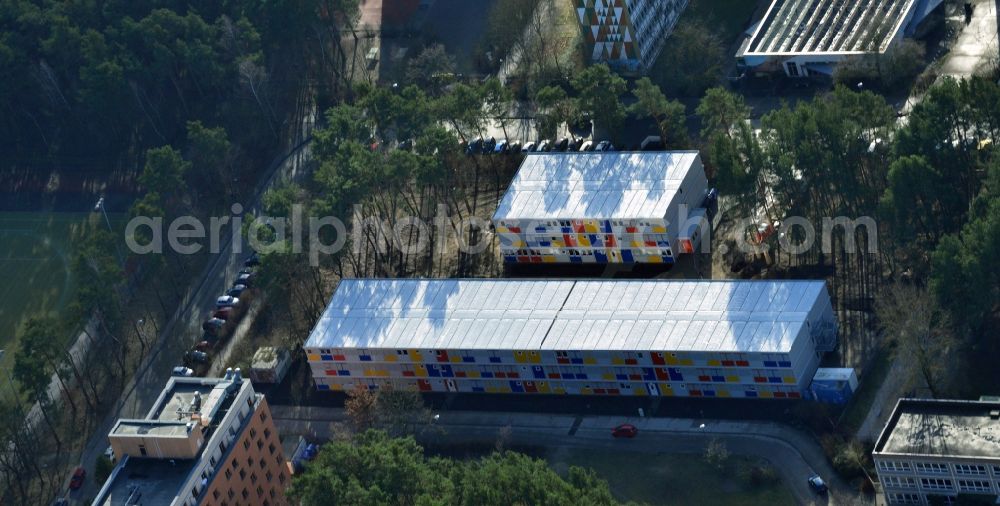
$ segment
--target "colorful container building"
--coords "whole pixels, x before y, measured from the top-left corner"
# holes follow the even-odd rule
[[[719,397],[792,399],[805,397],[823,352],[832,350],[836,342],[836,324],[829,296],[823,281],[525,280],[499,279],[348,279],[341,282],[325,312],[304,345],[316,387],[320,390],[375,389],[388,387],[425,392]]]
[[[671,152],[597,152],[535,153],[527,155],[492,218],[493,225],[500,239],[500,251],[506,264],[579,263],[661,263],[672,264],[678,255],[698,251],[702,230],[708,227],[706,216],[707,181],[698,151],[675,151]]]

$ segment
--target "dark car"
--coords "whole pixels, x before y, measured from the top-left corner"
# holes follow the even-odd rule
[[[634,425],[628,424],[622,424],[612,429],[612,436],[615,438],[634,438],[638,433],[638,429]]]
[[[252,273],[245,273],[239,274],[233,285],[243,285],[246,287],[252,286],[256,278],[256,273],[250,272]]]
[[[244,267],[254,267],[260,265],[260,260],[258,254],[255,252],[249,257],[244,261]]]
[[[567,151],[578,152],[583,143],[583,139],[571,139],[567,146]]]
[[[226,294],[235,297],[242,297],[243,293],[247,288],[247,286],[242,284],[236,283],[231,289],[227,290]]]
[[[607,152],[615,150],[614,146],[607,140],[603,140],[596,144],[593,150],[600,152]]]
[[[84,480],[86,476],[86,470],[82,467],[77,467],[74,471],[70,481],[69,488],[72,490],[77,490],[81,488],[83,484]]]
[[[223,307],[216,310],[212,313],[212,318],[215,318],[223,320],[228,320],[234,313],[234,307]]]
[[[222,319],[218,318],[213,318],[203,323],[202,327],[204,331],[212,335],[216,335],[220,334],[225,327],[226,321]]]
[[[554,144],[552,151],[566,152],[570,142],[568,138],[562,138]]]
[[[485,139],[482,143],[482,147],[481,152],[484,154],[488,154],[492,153],[498,143],[494,137],[489,137],[491,138]]]
[[[209,362],[209,358],[208,354],[202,351],[194,350],[190,350],[185,354],[185,358],[189,361],[193,363],[199,363],[203,364]]]
[[[522,144],[520,141],[515,141],[509,144],[509,153],[515,154],[521,152]]]
[[[540,152],[548,152],[552,151],[552,143],[549,139],[544,139],[538,144],[537,151]]]
[[[504,154],[508,152],[510,148],[507,139],[500,139],[496,144],[493,151],[494,154]]]
[[[207,353],[213,350],[215,345],[212,341],[204,340],[196,344],[194,350]]]
[[[826,484],[818,474],[814,474],[808,478],[808,483],[811,489],[816,493],[821,495],[827,493],[828,487]]]
[[[483,138],[477,138],[469,143],[466,148],[466,155],[471,155],[481,153],[483,149]]]

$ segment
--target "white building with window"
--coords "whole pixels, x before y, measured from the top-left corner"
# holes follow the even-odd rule
[[[843,60],[869,54],[884,54],[896,43],[915,29],[943,0],[859,0],[855,1],[831,0],[774,0],[764,17],[752,30],[752,35],[745,40],[736,55],[739,66],[761,72],[778,71],[795,78],[818,74],[832,75],[835,65]]]
[[[491,220],[500,240],[500,250],[505,264],[588,263],[604,264],[613,263],[627,264],[642,263],[673,264],[679,255],[697,252],[708,223],[706,208],[707,181],[699,151],[672,151],[668,152],[574,152],[531,153],[526,156]]]
[[[373,390],[387,387],[424,392],[495,393],[525,395],[556,394],[774,399],[798,399],[806,395],[823,353],[836,345],[836,322],[824,281],[759,281],[431,279],[343,279],[304,346],[317,390],[338,391],[361,387]]]
[[[900,399],[878,440],[872,455],[886,500],[890,504],[930,504],[937,499],[946,503],[961,503],[961,496],[978,496],[989,501],[1000,500],[1000,402]]]

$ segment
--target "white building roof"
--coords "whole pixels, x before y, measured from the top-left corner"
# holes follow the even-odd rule
[[[304,345],[308,348],[336,348],[532,350],[645,350],[676,351],[789,352],[813,305],[825,300],[825,282],[813,281],[538,280],[472,279],[348,279],[341,282],[330,303]]]
[[[629,152],[533,153],[527,155],[493,217],[494,220],[557,219],[632,219],[645,218],[662,219],[666,214],[670,203],[691,167],[698,159],[698,151],[678,151],[674,152]]]
[[[789,55],[817,53],[852,54],[868,52],[884,52],[909,19],[917,0],[774,0],[752,37],[743,54],[748,55]]]

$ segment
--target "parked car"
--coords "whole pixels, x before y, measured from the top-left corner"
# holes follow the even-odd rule
[[[538,144],[534,142],[526,142],[521,149],[521,152],[526,153],[536,152],[538,149]]]
[[[469,142],[466,148],[466,155],[471,155],[481,153],[483,148],[483,139],[480,137]]]
[[[104,452],[103,453],[104,457],[105,457],[113,462],[115,460],[114,451],[112,446],[108,446]]]
[[[638,428],[631,424],[622,424],[613,428],[612,433],[613,438],[634,438],[638,433]]]
[[[194,350],[190,350],[185,353],[185,358],[189,361],[193,363],[205,364],[209,362],[209,358],[208,354],[202,351]]]
[[[816,493],[821,495],[826,493],[828,491],[828,487],[822,478],[818,474],[814,474],[808,478],[808,483],[811,489]]]
[[[397,149],[402,150],[409,151],[413,149],[414,143],[413,139],[409,139],[398,142]]]
[[[576,139],[571,139],[567,146],[567,151],[575,152],[580,151],[580,148],[584,142],[583,139]]]
[[[188,377],[193,376],[194,372],[193,370],[187,367],[183,366],[177,366],[172,369],[171,375],[177,377]]]
[[[614,146],[607,140],[603,140],[596,144],[594,150],[600,152],[607,152],[615,150]]]
[[[215,348],[215,344],[211,341],[207,340],[203,340],[196,344],[194,348],[197,351],[203,352],[207,353],[211,351]]]
[[[493,137],[484,140],[482,144],[482,153],[487,154],[492,153],[497,143],[496,139]]]
[[[239,274],[235,282],[234,281],[234,286],[238,284],[243,285],[247,287],[252,286],[253,282],[256,278],[256,273],[251,272],[249,273],[243,273]]]
[[[540,140],[537,151],[542,152],[550,152],[552,149],[552,144],[550,140],[546,139],[541,141]]]
[[[522,143],[519,141],[515,141],[509,145],[509,153],[517,153],[521,152]]]
[[[562,138],[555,143],[552,150],[560,152],[565,152],[568,147],[570,142],[568,138]]]
[[[595,147],[595,143],[593,141],[589,140],[583,143],[579,148],[580,153],[581,152],[588,152],[593,151]]]
[[[211,335],[216,336],[222,334],[227,324],[226,320],[218,318],[211,318],[203,323],[202,328],[205,332]]]
[[[231,288],[225,294],[235,297],[240,297],[247,288],[247,286],[242,284],[237,283]]]
[[[215,310],[212,314],[212,318],[216,318],[228,321],[230,317],[234,315],[235,311],[233,307],[223,307]]]
[[[86,470],[82,467],[77,467],[74,471],[70,481],[69,488],[72,490],[77,490],[81,488],[83,484],[84,480],[86,476]]]
[[[239,299],[235,297],[228,295],[224,295],[217,298],[216,305],[217,308],[230,307],[234,307],[239,304]]]
[[[244,267],[254,267],[260,265],[260,261],[259,256],[255,251],[244,262]]]
[[[506,153],[509,149],[508,141],[505,139],[500,139],[496,144],[493,150],[493,154],[502,154]]]

